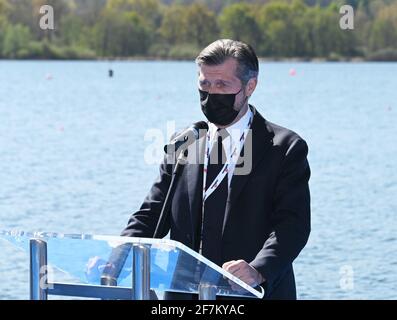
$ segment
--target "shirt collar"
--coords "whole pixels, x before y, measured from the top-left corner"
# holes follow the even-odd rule
[[[241,136],[245,129],[249,129],[248,127],[249,121],[252,115],[252,111],[250,106],[249,105],[248,109],[242,118],[238,121],[232,125],[226,128],[228,134],[232,137],[234,146],[235,145],[239,145]],[[209,123],[209,129],[211,140],[213,140],[214,136],[218,129],[218,128],[215,124],[211,123]]]

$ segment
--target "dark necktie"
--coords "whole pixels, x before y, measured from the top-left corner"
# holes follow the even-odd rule
[[[222,230],[228,192],[228,176],[226,175],[222,181],[218,181],[216,189],[206,200],[204,206],[203,219],[202,250],[202,254],[207,258],[219,265],[222,261],[220,244],[221,240]],[[227,136],[226,130],[218,130],[216,135],[214,141],[208,164],[206,182],[206,189],[208,189],[216,178],[223,168],[226,160],[225,152],[221,141]]]

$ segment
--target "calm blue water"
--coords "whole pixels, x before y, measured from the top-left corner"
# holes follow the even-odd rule
[[[136,62],[112,63],[116,78],[107,79],[108,62],[12,62],[0,61],[0,229],[20,229],[30,231],[49,231],[65,233],[92,233],[117,235],[125,225],[130,214],[139,207],[158,171],[156,165],[145,163],[145,152],[153,142],[150,135],[145,137],[150,128],[167,135],[167,121],[175,121],[178,129],[203,118],[199,110],[194,63],[162,62]],[[251,101],[267,119],[295,130],[307,140],[310,148],[312,207],[312,233],[309,243],[295,263],[298,291],[300,299],[397,299],[397,142],[397,64],[350,64],[262,63],[260,84]],[[24,299],[28,297],[28,256],[0,240],[0,299]],[[289,75],[290,68],[295,68],[298,74],[294,77]]]

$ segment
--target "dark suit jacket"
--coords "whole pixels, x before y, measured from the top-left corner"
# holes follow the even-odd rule
[[[292,263],[306,244],[310,233],[310,195],[308,183],[310,176],[310,168],[307,160],[308,148],[306,142],[294,132],[276,125],[264,119],[252,106],[254,114],[252,129],[252,169],[249,175],[234,175],[230,186],[223,227],[221,244],[222,262],[241,259],[247,261],[261,273],[266,280],[264,284],[267,299],[296,299],[296,290]],[[170,238],[197,250],[198,246],[198,236],[197,232],[201,217],[203,165],[187,163],[179,180],[173,200],[169,219],[163,237],[170,229]],[[160,214],[161,208],[171,180],[172,165],[164,163],[160,166],[160,174],[138,212],[132,215],[121,236],[152,237]],[[203,158],[205,138],[199,141],[199,155]]]

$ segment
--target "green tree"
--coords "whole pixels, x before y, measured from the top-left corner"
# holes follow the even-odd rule
[[[60,24],[59,41],[62,45],[68,45],[66,46],[75,45],[80,45],[82,41],[87,41],[84,38],[84,34],[83,32],[85,29],[84,21],[79,16],[75,15],[67,15],[61,18]]]
[[[161,17],[162,19],[161,10],[161,0],[107,0],[106,10],[114,10],[121,13],[126,12],[136,12],[143,20],[146,24],[152,28],[158,28],[161,24]]]
[[[8,11],[10,8],[9,4],[7,0],[0,0],[0,17],[5,17],[7,15]]]
[[[188,42],[196,45],[201,48],[216,40],[219,36],[219,31],[215,14],[209,10],[207,6],[200,4],[195,3],[187,7],[185,14],[185,29],[187,40]]]
[[[30,29],[34,28],[34,26],[35,22],[33,21],[32,14],[33,10],[32,1],[30,0],[8,0],[9,8],[8,15],[8,19],[10,23],[14,25],[19,24],[24,25],[30,28]]]
[[[7,16],[9,8],[8,2],[5,0],[0,0],[0,57],[2,57],[3,48],[3,44],[5,33],[7,26],[8,23]]]
[[[308,17],[308,8],[305,4],[303,0],[294,0],[290,5],[289,19],[290,23],[288,25],[290,29],[292,45],[291,43],[292,56],[305,57],[311,56],[312,51],[312,47],[310,31],[312,27],[311,21],[307,19]]]
[[[261,40],[261,35],[258,24],[255,17],[255,6],[245,3],[238,3],[232,5],[225,8],[219,17],[219,24],[221,31],[221,36],[225,38],[229,38],[246,42],[254,46],[258,45]]]
[[[264,42],[260,48],[260,52],[265,55],[286,57],[291,56],[294,54],[293,50],[294,46],[293,42],[294,38],[292,33],[293,27],[291,19],[292,17],[292,7],[286,2],[271,2],[268,4],[263,6],[259,15],[259,25],[264,37]]]
[[[3,43],[3,56],[10,58],[20,58],[22,54],[23,50],[26,50],[31,40],[31,34],[28,27],[18,24],[16,25],[8,25],[5,32]]]
[[[159,30],[159,34],[165,42],[163,46],[168,47],[169,56],[173,58],[191,58],[198,54],[199,50],[204,46],[215,40],[220,36],[215,14],[204,5],[200,4],[193,4],[191,5],[172,5],[164,11],[164,15],[162,24]]]
[[[336,50],[335,45],[336,42],[334,29],[335,31],[339,26],[339,22],[335,18],[336,14],[330,10],[321,9],[319,6],[312,11],[312,16],[314,24],[312,32],[313,48],[314,50],[313,55],[316,57],[321,57],[325,58],[332,52]]]
[[[392,5],[385,7],[378,13],[372,26],[369,43],[370,49],[374,51],[387,48],[397,48],[397,3],[392,4]]]
[[[125,12],[121,14],[113,10],[105,9],[95,31],[95,35],[97,39],[97,50],[100,55],[105,56],[124,56],[143,55],[147,52],[150,42],[150,30],[139,15],[135,12]]]
[[[319,32],[329,32],[328,28],[335,26],[335,28],[339,27],[339,22],[333,21],[328,20],[324,21],[324,15],[325,9],[318,6],[314,7],[308,7],[303,0],[295,0],[291,2],[283,1],[271,2],[263,6],[259,12],[258,19],[260,27],[264,37],[262,45],[259,50],[261,54],[276,57],[311,57],[315,56],[319,53],[323,56],[323,52],[329,49],[327,42],[323,43],[327,38],[326,34],[324,38],[318,37]],[[337,13],[335,10],[335,17]]]
[[[181,5],[171,5],[164,10],[164,14],[161,26],[159,30],[159,33],[166,42],[171,45],[174,45],[178,43],[183,43],[186,39],[186,20],[184,14],[186,7]]]
[[[95,25],[100,15],[108,0],[75,0],[74,6],[72,14],[81,18],[85,22],[85,26],[91,27]]]

